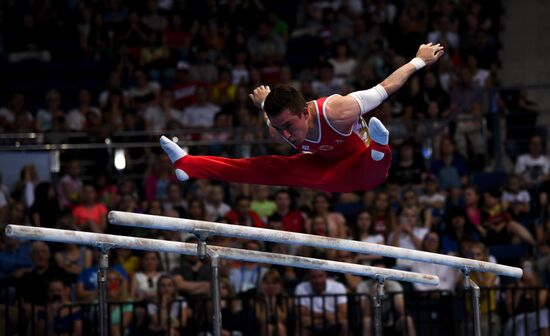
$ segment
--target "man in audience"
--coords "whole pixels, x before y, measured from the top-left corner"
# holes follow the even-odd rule
[[[299,299],[299,312],[302,324],[300,333],[304,335],[347,335],[348,328],[348,324],[346,287],[342,284],[331,279],[327,278],[327,272],[320,270],[309,270],[307,274],[308,280],[297,285],[295,292],[295,296],[307,296]]]

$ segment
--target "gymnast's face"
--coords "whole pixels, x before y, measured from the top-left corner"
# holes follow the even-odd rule
[[[271,126],[276,129],[282,137],[289,141],[292,145],[297,146],[304,142],[308,131],[308,123],[310,116],[309,112],[306,107],[299,115],[294,114],[288,109],[283,110],[277,117],[270,117]]]

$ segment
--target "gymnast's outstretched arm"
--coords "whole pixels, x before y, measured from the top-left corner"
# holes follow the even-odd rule
[[[327,105],[327,114],[332,125],[338,130],[342,132],[348,132],[355,123],[359,115],[362,115],[372,110],[381,104],[387,97],[395,92],[403,86],[411,75],[424,66],[434,64],[444,53],[443,47],[439,44],[428,43],[420,46],[415,58],[408,63],[402,66],[396,70],[382,82],[371,89],[353,92],[345,96],[341,96],[337,95],[331,98]]]

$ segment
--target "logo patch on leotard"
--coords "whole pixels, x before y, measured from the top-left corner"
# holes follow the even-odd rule
[[[328,151],[334,149],[334,147],[329,145],[321,145],[320,147],[319,145],[319,150],[326,151]]]

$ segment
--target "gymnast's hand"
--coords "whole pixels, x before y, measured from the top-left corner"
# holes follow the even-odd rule
[[[429,44],[422,44],[419,48],[416,56],[424,61],[426,65],[430,65],[436,62],[444,53],[444,47],[439,44],[427,43]]]
[[[249,94],[249,96],[253,102],[256,107],[261,108],[262,103],[264,102],[267,96],[270,92],[270,90],[269,86],[266,86],[262,85],[254,89],[252,94]]]

